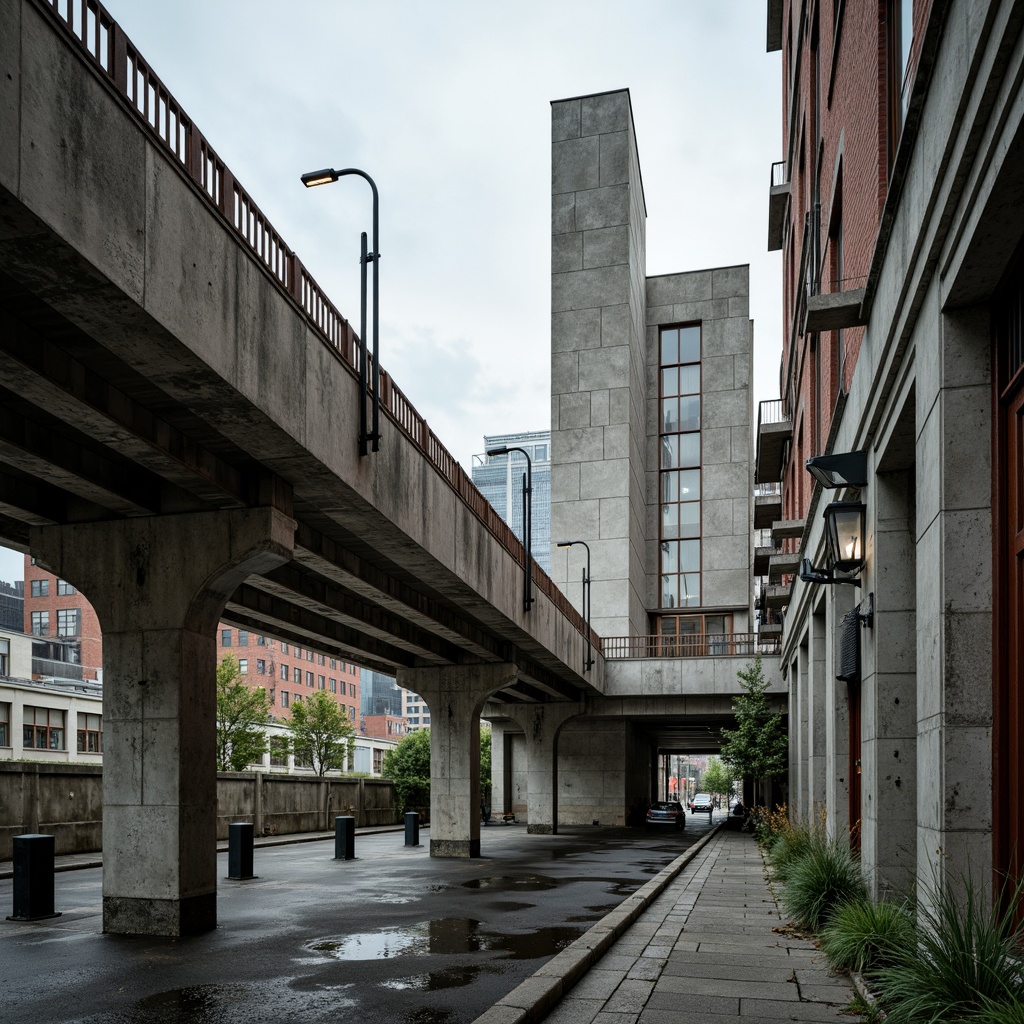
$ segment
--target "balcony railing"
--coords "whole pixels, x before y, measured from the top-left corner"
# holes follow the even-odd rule
[[[733,633],[729,634],[699,634],[683,636],[641,635],[602,638],[605,659],[668,658],[694,658],[769,655],[778,653],[778,641],[762,639],[757,633]]]

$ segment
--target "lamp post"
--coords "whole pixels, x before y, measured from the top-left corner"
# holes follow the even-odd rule
[[[527,466],[526,472],[523,476],[523,539],[525,555],[524,611],[529,612],[535,600],[532,593],[532,462],[529,454],[523,447],[509,446],[502,446],[487,450],[487,457],[507,456],[510,452],[517,451],[525,457]]]
[[[591,624],[591,556],[589,546],[585,541],[558,541],[556,545],[559,548],[569,548],[575,545],[582,545],[586,551],[586,565],[583,570],[582,581],[582,594],[583,612],[587,628],[586,645],[586,652],[584,656],[584,671],[588,672],[593,665],[590,622]]]
[[[360,419],[359,438],[360,456],[368,454],[368,443],[372,442],[372,451],[378,451],[380,438],[379,425],[379,305],[378,266],[380,256],[379,241],[378,190],[372,178],[362,170],[354,168],[338,170],[328,168],[301,175],[301,182],[308,188],[334,182],[343,176],[356,175],[365,179],[371,187],[373,201],[372,214],[373,251],[368,253],[366,232],[361,232],[361,304],[359,372],[360,376]],[[367,265],[370,261],[373,265],[372,333],[372,427],[368,429],[366,408],[367,374],[366,312],[367,300]]]

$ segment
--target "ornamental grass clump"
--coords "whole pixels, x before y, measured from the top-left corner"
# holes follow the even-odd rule
[[[819,931],[839,906],[850,901],[866,898],[866,886],[857,863],[853,858],[848,847],[836,841],[814,836],[808,848],[787,867],[782,899],[786,912],[797,925]]]
[[[821,946],[833,966],[838,969],[868,975],[895,962],[901,951],[913,948],[916,942],[916,927],[912,908],[906,901],[886,900],[876,904],[865,896],[840,904],[831,915],[820,936]]]
[[[1024,929],[1015,923],[1011,908],[999,915],[967,879],[958,889],[948,885],[938,886],[921,905],[916,943],[900,952],[893,964],[878,971],[874,977],[880,1003],[889,1024],[915,1024],[939,1021],[969,1021],[975,1024],[1022,1024],[1021,993],[1024,986]],[[1019,884],[1008,902],[1009,907],[1019,906],[1022,892]]]
[[[824,836],[802,825],[795,825],[776,834],[768,848],[767,857],[769,863],[774,870],[776,879],[783,883],[788,882],[792,868],[804,858],[816,844],[820,845],[825,842]]]

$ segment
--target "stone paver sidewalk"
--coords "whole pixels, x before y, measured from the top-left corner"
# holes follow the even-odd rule
[[[761,1021],[845,1022],[851,1024],[861,1019],[847,1010],[855,993],[849,978],[832,974],[822,953],[809,941],[792,938],[773,930],[784,923],[766,882],[762,858],[754,839],[740,832],[723,831],[687,867],[545,1018],[545,1024],[721,1024],[729,1016]]]

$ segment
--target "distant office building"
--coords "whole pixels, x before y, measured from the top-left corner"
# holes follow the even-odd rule
[[[0,629],[13,630],[19,632],[23,631],[24,613],[24,581],[17,581],[11,584],[0,580]]]
[[[361,712],[363,716],[380,716],[403,717],[404,711],[403,690],[399,687],[393,677],[364,668],[361,672]]]
[[[523,509],[522,505],[523,475],[526,471],[526,459],[521,452],[513,451],[507,455],[489,456],[485,452],[502,447],[525,449],[532,463],[532,553],[535,560],[547,573],[550,569],[551,523],[551,430],[484,436],[485,453],[474,456],[471,471],[472,481],[504,520],[508,523],[519,537],[523,537]]]
[[[418,695],[404,689],[405,709],[405,718],[407,726],[407,732],[411,733],[430,726],[430,710],[424,700]]]

